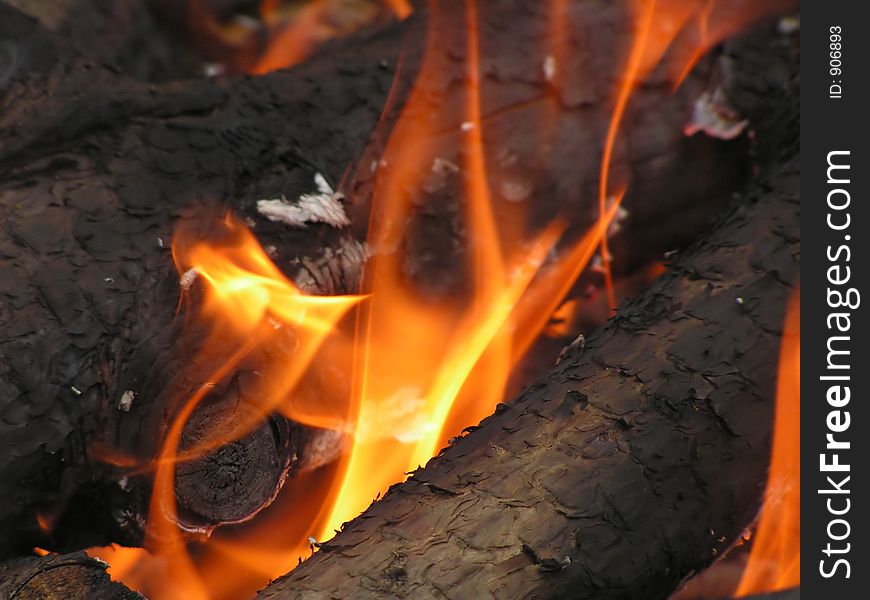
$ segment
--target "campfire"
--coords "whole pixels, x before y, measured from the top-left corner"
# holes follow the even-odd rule
[[[798,94],[799,23],[796,4],[786,0],[419,0],[0,0],[0,324],[0,597],[203,599],[327,597],[667,598],[800,597]]]

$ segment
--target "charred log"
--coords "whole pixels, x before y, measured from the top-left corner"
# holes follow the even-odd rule
[[[706,567],[732,544],[756,515],[765,483],[780,333],[786,304],[799,275],[799,193],[797,61],[795,45],[750,37],[734,47],[749,55],[749,63],[773,66],[773,78],[747,85],[746,102],[760,113],[761,163],[769,165],[767,176],[748,193],[720,225],[693,245],[648,292],[622,306],[616,317],[584,343],[569,348],[558,366],[427,464],[348,524],[302,565],[261,592],[261,598],[414,596],[419,597],[515,597],[624,599],[667,597],[683,578]]]
[[[140,595],[128,589],[124,585],[110,580],[106,570],[107,565],[101,561],[87,557],[83,552],[66,555],[51,555],[43,557],[23,558],[0,564],[0,597],[4,600],[143,600]]]
[[[0,5],[0,37],[7,39],[0,46],[0,91],[11,78],[45,76],[53,70],[55,76],[64,68],[87,68],[99,65],[110,67],[116,72],[141,81],[156,82],[187,78],[203,74],[202,60],[189,48],[163,28],[148,7],[146,0],[128,0],[121,3],[107,0],[8,0]]]
[[[0,473],[0,554],[28,552],[33,546],[78,548],[112,541],[141,543],[141,526],[147,512],[148,477],[133,477],[116,458],[148,459],[154,452],[173,410],[170,402],[185,383],[176,377],[198,344],[197,331],[183,337],[174,315],[181,289],[168,248],[178,220],[201,221],[202,237],[208,236],[209,223],[230,209],[247,218],[282,268],[318,293],[352,288],[361,257],[359,247],[338,228],[311,222],[295,228],[268,220],[254,208],[257,198],[301,195],[315,190],[314,174],[320,172],[333,183],[367,140],[388,90],[392,70],[382,62],[397,40],[395,33],[368,45],[369,55],[349,51],[339,60],[356,75],[333,80],[331,63],[255,81],[216,84],[204,81],[168,86],[158,93],[103,66],[73,68],[58,81],[41,77],[40,63],[27,63],[12,77],[3,97],[0,208],[0,318],[5,330],[0,341]],[[252,493],[225,498],[225,504],[201,497],[201,484],[182,472],[181,498],[189,504],[192,524],[245,516],[271,496],[293,462],[312,463],[304,448],[312,434],[275,417],[243,444],[220,450],[231,462],[244,462]],[[5,40],[29,44],[21,51],[33,58],[48,34],[30,19],[22,18]],[[347,117],[340,139],[327,134],[329,127]],[[333,289],[317,289],[327,278],[321,272],[331,274]]]
[[[257,199],[287,196],[291,201],[313,190],[316,173],[336,185],[372,136],[390,90],[403,31],[418,35],[424,17],[374,36],[338,45],[297,69],[253,79],[182,82],[153,87],[134,80],[103,64],[73,64],[53,73],[54,53],[24,64],[9,77],[0,102],[0,223],[0,412],[0,553],[23,552],[33,547],[72,548],[115,542],[140,543],[149,490],[147,475],[115,458],[152,459],[179,397],[195,384],[183,368],[206,332],[183,332],[175,314],[180,287],[168,248],[177,221],[197,222],[207,238],[212,218],[230,209],[247,219],[275,262],[308,291],[325,294],[354,290],[364,253],[358,241],[364,233],[315,222],[294,229],[268,219],[257,208]],[[668,80],[640,89],[637,116],[653,110],[656,117],[627,121],[621,167],[632,176],[631,197],[625,201],[643,224],[649,214],[677,213],[700,197],[719,202],[750,167],[746,138],[730,143],[681,134],[692,101],[707,87],[708,63],[673,96]],[[525,118],[524,108],[539,101],[557,105],[566,130],[578,132],[567,151],[525,173],[535,182],[533,191],[550,202],[536,207],[541,222],[565,206],[585,227],[594,217],[595,160],[578,170],[575,155],[597,156],[608,112],[606,94],[570,99],[554,96],[538,68],[492,64],[484,75],[492,86],[506,85],[504,94],[492,93],[483,113],[505,131]],[[264,457],[265,472],[250,473],[254,499],[244,506],[203,494],[201,482],[185,480],[179,495],[191,514],[189,525],[214,525],[216,519],[238,520],[267,501],[286,472],[304,461],[311,433],[276,417],[232,452],[232,462]],[[591,15],[617,29],[626,18],[625,9],[607,1],[576,2],[577,21]],[[357,176],[343,207],[362,223],[373,182]],[[15,49],[20,40],[52,40],[51,34],[30,21],[3,37]],[[540,2],[527,7],[535,17],[522,20],[529,40],[539,34],[546,20]],[[603,51],[591,74],[613,80],[613,56]],[[244,372],[218,387],[217,405],[244,385]],[[520,156],[532,153],[516,135],[500,145]],[[399,100],[413,78],[414,54],[398,88]],[[670,226],[682,236],[692,236],[694,228],[681,218]],[[492,16],[491,34],[510,13],[502,6]],[[631,248],[648,254],[651,248],[639,240]],[[671,180],[685,172],[690,173],[676,189]],[[463,76],[457,59],[453,75]],[[436,193],[450,196],[448,185]]]
[[[683,258],[645,294],[621,308],[617,317],[580,347],[573,348],[555,369],[387,494],[295,570],[260,593],[260,598],[413,596],[418,597],[565,597],[617,599],[666,597],[686,574],[701,569],[727,548],[754,517],[765,481],[765,461],[768,451],[780,328],[786,303],[799,271],[798,162],[791,159],[742,202],[726,221]]]

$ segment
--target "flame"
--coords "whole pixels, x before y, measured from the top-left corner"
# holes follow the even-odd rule
[[[385,251],[374,259],[369,275],[371,301],[363,320],[363,343],[356,371],[360,373],[355,398],[358,437],[347,462],[342,488],[321,536],[327,536],[344,521],[360,512],[378,493],[424,463],[463,426],[487,416],[503,396],[504,386],[516,357],[511,348],[520,331],[517,306],[565,227],[559,222],[554,222],[518,253],[505,257],[503,236],[492,213],[493,202],[487,181],[481,116],[477,5],[472,1],[466,4],[467,55],[464,122],[460,143],[465,157],[464,170],[466,218],[473,233],[465,267],[472,281],[473,299],[462,306],[436,304],[411,290],[402,272],[402,255],[392,250],[401,246],[404,232],[400,226],[408,220],[414,198],[408,191],[417,189],[438,151],[431,142],[437,128],[427,116],[433,113],[425,86],[415,87],[389,140],[384,156],[390,167],[379,182],[372,214],[380,217],[371,225],[371,246]],[[434,85],[444,77],[436,61],[433,46],[425,55],[419,80]],[[462,425],[451,427],[450,413],[462,414]],[[431,4],[430,20],[442,18],[437,5]],[[371,430],[390,433],[372,438]]]
[[[780,354],[775,417],[770,468],[759,524],[755,534],[749,560],[736,593],[737,597],[792,588],[800,585],[800,295],[797,289],[791,299],[786,316]]]
[[[487,155],[487,124],[481,107],[484,85],[477,2],[468,0],[463,3],[465,63],[461,83],[444,65],[457,59],[435,32],[449,29],[443,4],[429,0],[429,33],[417,80],[390,131],[377,169],[367,241],[372,253],[358,296],[318,297],[303,294],[269,258],[242,222],[228,215],[205,240],[190,225],[180,224],[173,242],[173,257],[182,279],[196,278],[203,300],[200,312],[191,315],[186,297],[182,298],[180,314],[210,326],[203,352],[214,367],[197,374],[199,388],[180,399],[154,462],[142,467],[106,448],[101,454],[116,465],[155,473],[147,530],[149,554],[140,549],[108,548],[93,552],[112,564],[111,575],[155,599],[238,597],[287,572],[309,549],[309,539],[324,540],[393,484],[424,464],[460,430],[490,414],[504,397],[509,375],[549,322],[599,248],[605,268],[609,309],[616,304],[606,237],[630,182],[612,177],[611,164],[632,92],[662,60],[703,4],[697,0],[630,0],[634,22],[624,71],[615,74],[614,104],[600,159],[597,221],[584,232],[569,227],[579,216],[564,214],[533,228],[521,205],[500,203],[491,191]],[[274,504],[236,531],[217,530],[207,541],[198,540],[195,560],[179,527],[174,487],[176,466],[240,438],[275,412],[301,424],[341,431],[350,442],[338,463],[288,480]],[[413,235],[424,183],[437,164],[448,164],[461,189],[456,218],[462,224],[461,247],[455,267],[457,283],[448,293],[430,293],[413,277]],[[257,409],[196,447],[181,449],[180,439],[186,423],[212,387],[254,355],[261,376],[253,392]],[[565,68],[570,25],[566,0],[553,0],[547,47],[556,63],[551,83],[556,89],[570,84]],[[276,43],[256,69],[260,72],[303,58],[309,47],[309,32],[287,31],[286,42]],[[314,401],[302,388],[321,362],[343,373],[349,385],[330,387]],[[303,28],[316,27],[324,9],[321,1],[307,4],[297,23]],[[460,85],[461,107],[446,106],[442,90]],[[407,1],[388,2],[401,19],[411,11]],[[551,144],[556,121],[541,131]],[[268,0],[262,5],[266,15],[275,8]],[[704,44],[716,34],[707,26]]]
[[[375,20],[379,13],[377,5],[370,7],[367,14],[354,17],[351,10],[345,9],[340,2],[337,7],[335,0],[311,0],[303,4],[288,23],[278,16],[278,0],[263,0],[260,13],[266,23],[272,23],[273,36],[264,52],[250,72],[260,74],[295,65],[306,59],[317,46],[330,39],[348,34],[355,29]],[[383,7],[390,11],[397,19],[403,20],[409,16],[413,10],[408,0],[382,0]]]

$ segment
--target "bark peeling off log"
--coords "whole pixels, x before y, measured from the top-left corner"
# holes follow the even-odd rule
[[[799,166],[793,158],[743,201],[732,215],[641,297],[621,308],[617,317],[513,402],[505,406],[354,520],[304,564],[260,593],[260,598],[406,597],[584,597],[605,600],[666,597],[689,572],[700,570],[727,548],[754,516],[764,486],[780,332],[785,306],[799,273]]]
[[[106,571],[107,565],[101,561],[89,557],[82,552],[75,554],[17,559],[6,563],[0,563],[0,599],[5,600],[143,600],[142,596],[128,589],[122,584],[111,581]]]

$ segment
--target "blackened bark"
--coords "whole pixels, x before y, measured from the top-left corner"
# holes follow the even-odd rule
[[[138,82],[103,64],[54,64],[57,54],[37,54],[8,77],[0,99],[0,326],[0,534],[0,554],[26,551],[32,547],[71,548],[117,541],[140,543],[149,483],[108,462],[105,449],[144,461],[153,457],[177,398],[197,383],[184,368],[202,336],[182,332],[174,313],[180,288],[167,248],[178,220],[195,220],[207,237],[212,217],[230,209],[247,218],[280,267],[309,291],[333,293],[355,289],[361,253],[357,235],[318,223],[293,231],[258,214],[255,200],[312,192],[316,172],[335,185],[369,141],[390,90],[403,30],[419,40],[422,17],[373,37],[340,44],[300,68],[253,79],[178,82],[155,87]],[[731,143],[681,136],[688,108],[706,84],[709,63],[673,96],[669,81],[660,80],[638,91],[635,118],[627,118],[619,166],[633,176],[627,203],[643,225],[649,216],[693,205],[698,197],[717,199],[749,168],[746,139]],[[576,156],[598,156],[610,106],[606,91],[565,98],[553,94],[535,59],[486,63],[483,77],[491,87],[482,112],[495,131],[512,132],[511,121],[525,123],[528,107],[540,102],[559,106],[557,129],[569,138],[567,150],[511,171],[532,180],[538,222],[564,209],[578,216],[577,228],[594,219],[596,159],[577,166]],[[600,0],[576,3],[574,20],[595,22],[607,47],[626,43],[624,7]],[[516,7],[497,2],[482,42],[492,50],[506,43],[497,35]],[[371,183],[359,175],[348,190],[348,211],[362,224]],[[541,3],[528,2],[521,34],[529,40],[540,38],[548,17]],[[616,52],[595,53],[589,77],[614,83]],[[300,444],[292,431],[275,439],[275,476]],[[19,40],[44,40],[50,35],[32,24],[3,37],[15,49]],[[514,135],[490,146],[524,157],[537,151],[523,146],[523,135]],[[192,507],[199,517],[239,516],[239,506]],[[419,58],[419,48],[406,56],[409,73],[396,88],[399,106]],[[572,56],[585,56],[588,39],[581,35],[572,40]],[[463,61],[451,54],[452,79],[463,79]],[[269,437],[257,435],[258,456],[271,453]],[[689,236],[693,229],[680,218],[673,230]],[[202,498],[196,485],[189,485],[184,498]],[[631,247],[646,253],[661,246],[639,243]],[[449,254],[421,253],[452,264]],[[454,38],[463,31],[460,20],[452,24]],[[238,377],[221,388],[224,393],[238,385]],[[441,240],[462,236],[451,228]],[[451,195],[448,185],[437,193]]]
[[[153,89],[102,66],[65,68],[42,80],[39,69],[14,74],[5,90],[0,127],[0,323],[0,547],[0,555],[28,552],[32,547],[75,548],[115,541],[140,544],[149,491],[147,474],[137,478],[110,463],[118,453],[145,462],[153,457],[176,404],[196,382],[181,377],[204,332],[184,332],[175,314],[180,290],[169,248],[178,221],[195,220],[204,237],[228,208],[247,219],[278,265],[314,292],[353,288],[360,246],[339,229],[316,223],[296,230],[267,220],[253,208],[257,198],[296,197],[316,190],[314,175],[320,171],[332,185],[367,141],[389,89],[396,32],[367,44],[368,55],[349,50],[334,56],[352,75],[335,79],[331,62],[258,79],[233,82],[194,81]],[[195,516],[241,517],[248,508],[236,505],[270,496],[292,456],[304,462],[302,432],[279,418],[274,427],[267,423],[238,454],[264,470],[252,474],[253,498],[226,497],[233,505],[191,506]],[[6,40],[38,40],[48,34],[31,21],[20,19],[24,27]],[[185,482],[183,500],[200,499],[196,483]],[[334,289],[318,289],[329,280]],[[340,122],[341,135],[331,134]]]
[[[106,571],[107,565],[80,552],[66,555],[51,555],[43,557],[21,558],[0,564],[0,599],[5,600],[142,600],[142,596],[128,589],[122,584],[111,581]]]
[[[111,0],[15,0],[11,2],[0,2],[0,37],[8,40],[0,43],[0,91],[12,77],[43,77],[51,73],[56,77],[66,68],[103,66],[140,81],[157,82],[194,77],[202,74],[204,68],[201,59],[184,43],[158,22],[145,0],[126,0],[122,2]],[[10,38],[18,38],[16,43],[8,43]],[[25,33],[30,37],[29,41],[23,38]]]

